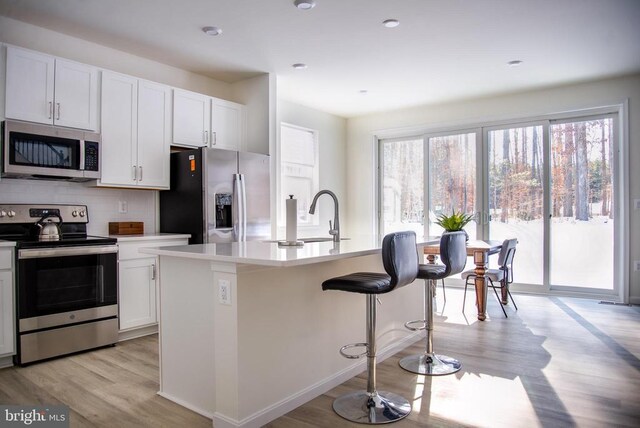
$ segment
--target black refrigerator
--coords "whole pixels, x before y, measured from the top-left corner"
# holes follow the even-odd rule
[[[211,148],[202,148],[171,153],[171,163],[170,190],[160,192],[160,231],[164,233],[191,233],[190,244],[233,242],[271,238],[270,207],[270,157],[266,155]]]

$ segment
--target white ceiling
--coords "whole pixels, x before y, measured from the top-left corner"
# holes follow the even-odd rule
[[[278,75],[278,96],[288,100],[346,117],[410,106],[511,92],[640,72],[640,0],[316,0],[317,6],[309,11],[297,10],[289,0],[0,0],[0,14],[229,82],[266,72]],[[220,26],[224,34],[211,38],[200,30],[207,25]],[[390,30],[380,24],[387,18],[399,19],[401,25]],[[524,61],[520,67],[510,68],[505,63],[517,59]],[[308,64],[307,70],[294,70],[291,65],[300,62]]]

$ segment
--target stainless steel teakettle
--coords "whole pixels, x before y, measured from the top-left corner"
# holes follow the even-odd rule
[[[39,235],[39,240],[43,241],[50,240],[59,240],[62,236],[61,227],[62,223],[62,219],[60,215],[56,214],[46,214],[35,224],[40,228]],[[54,222],[54,218],[56,218],[60,221]]]

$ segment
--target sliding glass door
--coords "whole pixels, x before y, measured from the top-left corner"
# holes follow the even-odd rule
[[[503,241],[508,238],[518,238],[518,243],[513,265],[519,283],[542,285],[544,281],[543,268],[544,260],[544,173],[543,126],[538,124],[492,129],[488,129],[486,135],[488,155],[488,185],[485,193],[487,201],[485,215],[488,210],[488,239]]]
[[[403,139],[381,140],[379,153],[381,170],[380,179],[380,199],[381,203],[380,218],[381,233],[385,234],[396,231],[413,230],[419,236],[424,235],[424,145],[422,137],[412,139]]]
[[[443,231],[436,223],[438,215],[456,212],[475,213],[475,220],[465,228],[471,239],[503,240],[517,237],[518,242],[514,265],[514,278],[516,283],[528,290],[562,289],[603,295],[619,293],[616,280],[622,266],[614,257],[619,248],[620,233],[617,229],[616,185],[621,179],[617,158],[617,114],[604,113],[596,116],[548,120],[426,134],[408,138],[380,140],[380,192],[379,229],[382,234],[400,230],[414,230],[417,234],[440,235]],[[490,267],[496,267],[497,257],[490,257]]]
[[[614,206],[613,155],[614,151],[613,138],[613,117],[601,117],[588,120],[554,122],[550,126],[551,146],[551,180],[550,251],[549,281],[552,288],[571,287],[606,290],[614,290]]]
[[[426,138],[428,150],[428,214],[428,233],[432,236],[439,235],[443,232],[443,228],[436,224],[437,217],[442,214],[450,215],[453,211],[471,214],[475,212],[476,200],[476,146],[478,132],[473,131],[452,134],[428,136]],[[476,222],[472,221],[464,228],[471,239],[476,239]]]

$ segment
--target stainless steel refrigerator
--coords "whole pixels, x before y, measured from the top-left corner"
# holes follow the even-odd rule
[[[171,179],[170,190],[160,192],[160,232],[181,233],[191,233],[190,244],[231,242],[261,239],[269,239],[271,235],[270,210],[270,171],[268,155],[209,148],[203,148],[171,153]]]

